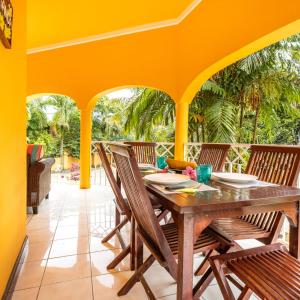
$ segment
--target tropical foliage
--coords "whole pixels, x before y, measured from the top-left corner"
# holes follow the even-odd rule
[[[205,82],[193,100],[190,106],[189,121],[189,137],[191,141],[203,142],[230,142],[253,143],[298,143],[300,112],[299,108],[300,98],[300,62],[299,58],[300,46],[300,34],[282,41],[249,56],[224,69]],[[174,103],[170,97],[162,92],[152,89],[137,89],[132,103],[129,107],[126,125],[127,130],[134,130],[137,138],[149,139],[156,126],[161,124],[166,125],[173,124],[175,109]],[[287,122],[293,118],[294,122]],[[286,126],[290,126],[287,133]]]
[[[222,142],[295,144],[300,142],[300,34],[285,40],[281,41],[247,57],[231,65],[217,73],[204,83],[195,96],[190,106],[189,115],[189,140],[193,142]],[[137,139],[159,141],[174,141],[175,103],[168,95],[158,90],[147,88],[134,88],[132,98],[114,98],[107,96],[101,98],[95,107],[92,122],[92,140],[130,140]],[[80,140],[80,113],[75,104],[69,97],[57,95],[42,96],[27,103],[28,120],[27,135],[29,143],[39,143],[45,145],[47,155],[61,157],[61,165],[64,165],[63,152],[75,157],[79,157]],[[53,116],[49,117],[50,110]]]

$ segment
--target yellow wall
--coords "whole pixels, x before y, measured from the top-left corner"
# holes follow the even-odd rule
[[[97,35],[118,30],[171,19],[177,18],[182,11],[195,0],[125,0],[104,1],[94,0],[28,0],[28,48],[33,48],[80,38]]]
[[[25,46],[26,42],[25,25],[25,1],[16,0],[12,1],[14,9],[13,40],[13,46],[12,50],[5,50],[0,42],[0,100],[1,104],[0,115],[0,135],[1,139],[0,156],[0,299],[3,292],[25,236],[26,202],[26,163],[25,159],[26,153],[26,137],[25,128],[26,122],[25,118],[26,74],[26,65]]]
[[[239,59],[283,38],[296,33],[300,31],[300,0],[277,1],[271,0],[203,0],[198,6],[183,22],[176,26],[107,39],[28,55],[28,78],[29,94],[45,92],[54,92],[68,95],[77,100],[78,106],[86,109],[92,97],[101,92],[115,88],[130,85],[148,86],[160,89],[171,95],[175,101],[191,101],[195,93],[202,83],[214,73]]]
[[[88,103],[96,94],[112,88],[131,85],[148,86],[160,89],[165,91],[176,99],[176,51],[174,41],[174,29],[170,28],[150,31],[103,41],[96,42],[44,52],[28,55],[28,95],[47,92],[68,95],[77,102],[79,108],[87,108]]]

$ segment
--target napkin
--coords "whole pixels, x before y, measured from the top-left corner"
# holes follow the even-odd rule
[[[252,182],[242,183],[237,183],[227,182],[219,180],[217,180],[223,184],[234,187],[235,188],[243,188],[260,187],[277,186],[279,185],[275,184],[267,182],[257,180]]]
[[[182,193],[193,194],[197,192],[208,191],[212,191],[217,190],[217,189],[204,184],[202,184],[198,187],[196,188],[192,188],[186,187],[188,188],[183,188],[176,190],[166,190],[164,185],[153,184],[151,185],[160,191],[165,194],[178,194]]]

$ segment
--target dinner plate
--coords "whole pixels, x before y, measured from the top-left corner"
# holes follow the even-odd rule
[[[162,173],[157,173],[155,174],[146,175],[144,178],[144,179],[152,183],[159,184],[163,185],[168,186],[174,185],[186,182],[190,180],[190,177],[185,175],[178,174]]]
[[[142,164],[138,164],[139,169],[142,170],[154,169],[155,167],[151,164],[146,164],[140,163]]]
[[[238,183],[244,183],[256,181],[258,177],[253,175],[236,173],[219,173],[213,172],[212,174],[216,179],[227,182]]]

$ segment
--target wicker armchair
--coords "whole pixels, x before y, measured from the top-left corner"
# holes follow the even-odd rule
[[[35,163],[30,163],[30,156],[31,155],[27,154],[27,207],[32,207],[34,215],[38,213],[38,207],[44,198],[48,198],[50,190],[51,182],[51,168],[55,161],[54,158],[46,158],[33,162]]]

